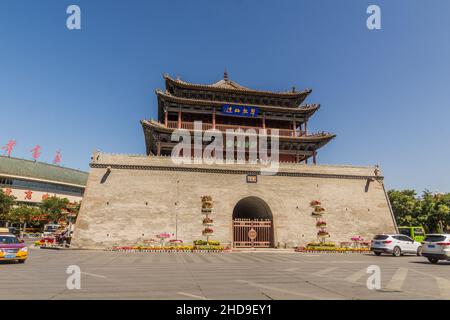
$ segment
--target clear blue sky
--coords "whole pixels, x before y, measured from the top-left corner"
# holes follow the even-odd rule
[[[196,83],[210,83],[220,79],[226,66],[232,80],[255,89],[286,90],[292,87],[314,89],[307,102],[322,104],[309,125],[311,129],[335,132],[338,138],[319,151],[318,163],[366,165],[381,164],[388,188],[408,188],[450,191],[450,0],[399,0],[395,1],[323,0],[263,1],[258,0],[214,1],[209,0],[189,1],[86,1],[82,0],[24,1],[0,1],[0,145],[13,138],[18,142],[14,156],[31,158],[30,149],[37,144],[43,146],[41,160],[51,162],[57,149],[62,148],[63,165],[87,170],[92,150],[121,153],[145,153],[144,140],[139,120],[156,116],[156,98],[153,90],[164,87],[162,76],[165,72]],[[71,4],[80,5],[82,12],[82,31],[69,31],[66,27],[66,7]],[[382,31],[369,31],[366,27],[366,9],[369,4],[378,4],[382,11]]]

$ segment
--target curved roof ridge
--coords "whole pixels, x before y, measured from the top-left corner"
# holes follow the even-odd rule
[[[273,91],[261,90],[251,89],[241,85],[234,81],[228,79],[222,79],[212,84],[202,84],[192,83],[182,80],[178,78],[174,79],[167,74],[164,74],[164,78],[169,81],[175,83],[194,88],[209,88],[230,90],[250,93],[259,94],[264,94],[284,96],[295,98],[310,94],[312,90],[308,88],[301,91],[283,91],[279,92]]]
[[[320,109],[320,104],[303,104],[295,108],[291,107],[286,107],[266,105],[253,104],[239,103],[239,105],[246,106],[256,107],[270,109],[290,111],[314,111]],[[157,95],[160,95],[173,100],[180,101],[188,101],[193,103],[212,104],[222,105],[231,103],[228,101],[212,101],[197,99],[187,98],[175,96],[170,93],[171,92],[160,90],[162,89],[156,89],[155,91]]]

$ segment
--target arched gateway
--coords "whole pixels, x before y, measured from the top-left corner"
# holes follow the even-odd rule
[[[267,203],[258,197],[251,196],[240,200],[233,209],[233,243],[234,247],[255,247],[266,248],[274,246],[273,225],[273,215]]]

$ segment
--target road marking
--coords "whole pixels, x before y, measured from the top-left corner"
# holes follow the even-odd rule
[[[450,299],[450,281],[444,278],[433,276],[435,279],[440,292],[440,296],[444,299]]]
[[[289,294],[303,297],[309,299],[323,300],[324,298],[322,295],[321,297],[313,295],[285,289],[274,287],[253,282],[245,280],[235,280],[236,282],[248,284],[250,286],[259,288],[264,289],[280,292]]]
[[[320,270],[316,272],[312,273],[315,276],[322,276],[333,271],[337,269],[337,267],[330,267],[332,268],[328,268]]]
[[[390,290],[397,291],[401,291],[401,289],[406,278],[409,270],[408,268],[399,268],[392,277],[388,284],[386,285],[385,289]]]
[[[362,277],[367,274],[367,269],[365,268],[360,270],[345,278],[344,280],[353,283],[357,283],[358,280]]]
[[[177,292],[177,294],[187,296],[193,298],[204,300],[209,300],[208,298],[201,296],[196,295],[183,292]]]
[[[89,273],[85,272],[81,272],[81,274],[83,274],[89,276],[101,278],[107,278],[106,276],[97,274]]]
[[[282,271],[289,272],[293,272],[299,269],[297,266],[297,268],[293,267],[295,268],[290,268],[282,270]]]

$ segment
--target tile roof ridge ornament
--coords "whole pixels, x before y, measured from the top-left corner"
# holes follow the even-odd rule
[[[225,67],[223,79],[227,82],[229,81],[228,73],[226,68]]]

